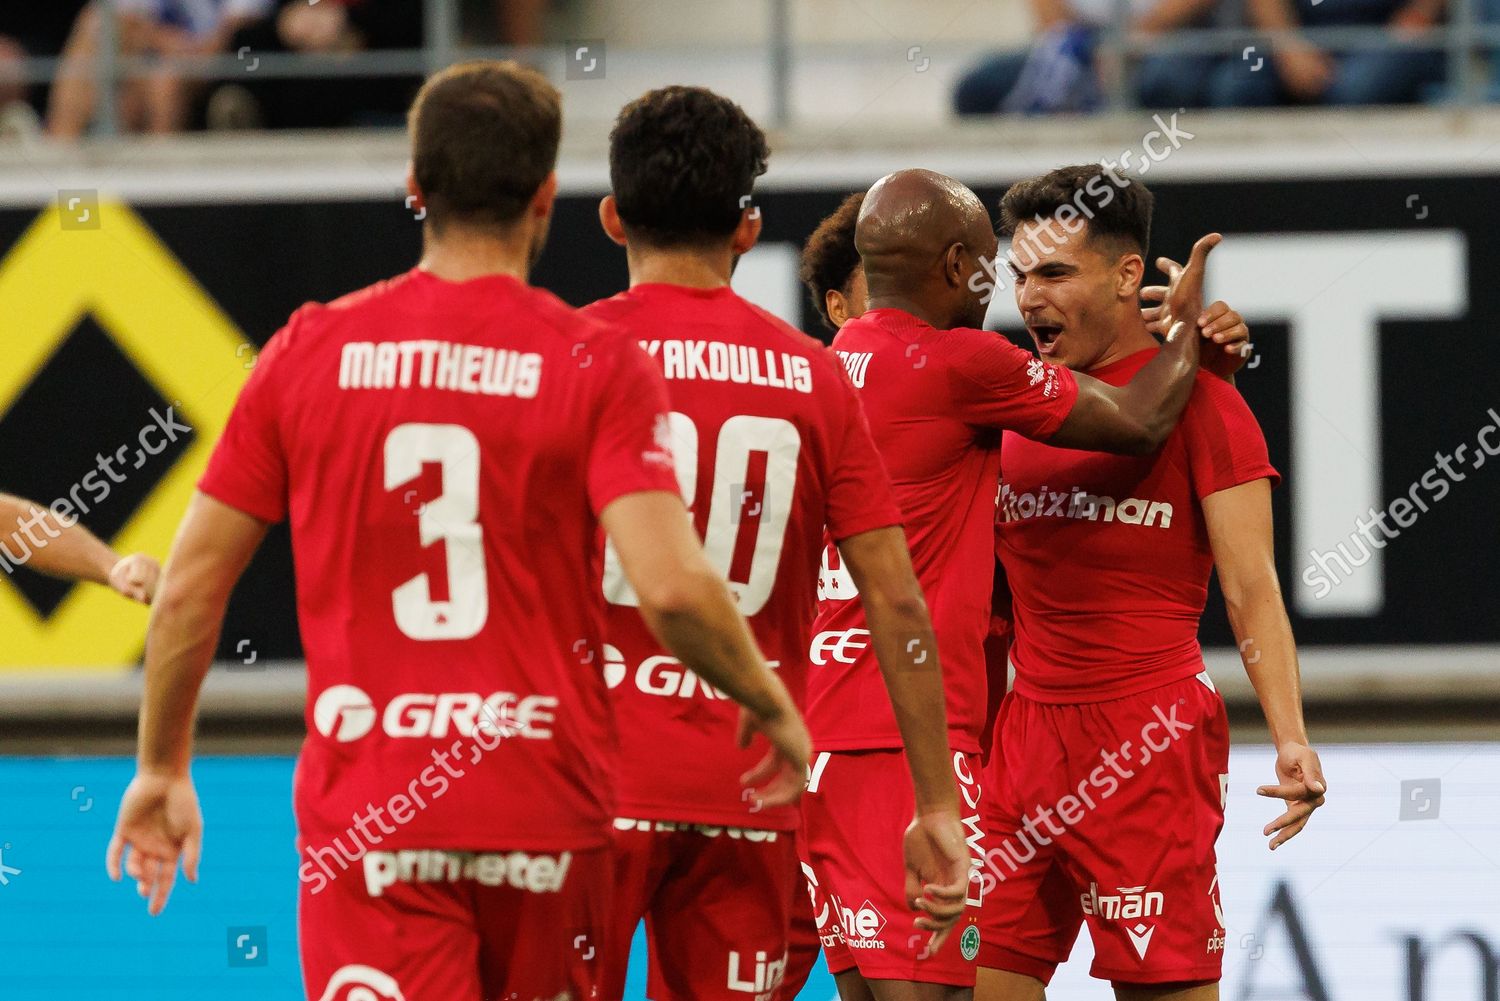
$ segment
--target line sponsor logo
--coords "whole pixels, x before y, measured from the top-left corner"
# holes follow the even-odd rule
[[[787,963],[787,954],[784,950],[778,959],[768,959],[765,951],[755,951],[753,961],[746,961],[738,951],[730,950],[728,960],[727,988],[732,991],[755,995],[755,1001],[773,1001],[782,983]]]
[[[829,893],[838,920],[837,929],[840,941],[849,949],[886,949],[886,942],[880,937],[888,922],[885,917],[868,898],[856,910],[845,907],[835,893]]]

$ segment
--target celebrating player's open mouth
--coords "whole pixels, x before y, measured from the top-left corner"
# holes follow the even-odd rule
[[[1040,354],[1046,357],[1050,357],[1057,353],[1059,346],[1059,339],[1065,330],[1061,323],[1045,320],[1027,318],[1026,322],[1027,328]]]

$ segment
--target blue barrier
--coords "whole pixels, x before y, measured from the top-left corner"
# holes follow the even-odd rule
[[[133,772],[133,761],[121,758],[0,758],[0,997],[8,1001],[65,1001],[100,998],[118,1001],[292,1001],[302,997],[296,942],[297,859],[290,802],[293,759],[282,757],[201,758],[193,768],[205,821],[205,842],[199,885],[179,881],[166,912],[153,920],[131,884],[111,884],[104,873],[104,855],[121,795]],[[637,931],[626,998],[644,998],[644,935]],[[837,994],[821,960],[801,998],[825,1001]]]

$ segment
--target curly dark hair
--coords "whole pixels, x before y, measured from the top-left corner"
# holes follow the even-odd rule
[[[1070,220],[1080,218],[1086,221],[1089,241],[1102,240],[1130,248],[1144,256],[1148,250],[1154,197],[1141,181],[1109,173],[1098,163],[1061,167],[1042,175],[1018,182],[1007,190],[1000,203],[1001,219],[998,232],[1003,236],[1013,236],[1018,225],[1038,217],[1057,218],[1065,206],[1072,206]]]
[[[610,134],[610,179],[620,218],[632,238],[658,247],[710,243],[730,236],[739,223],[756,179],[767,170],[769,150],[765,134],[737,104],[702,87],[670,86],[649,92],[623,107]]]
[[[439,233],[449,220],[482,226],[505,226],[517,221],[541,185],[555,169],[561,130],[560,93],[538,72],[513,62],[474,61],[453,65],[430,78],[419,91],[409,113],[413,171],[424,200],[430,225]]]
[[[850,278],[861,262],[855,243],[855,229],[865,192],[856,192],[848,195],[834,212],[821,221],[808,240],[802,252],[799,277],[807,288],[813,305],[828,329],[837,329],[827,311],[826,294],[828,290],[846,291]]]

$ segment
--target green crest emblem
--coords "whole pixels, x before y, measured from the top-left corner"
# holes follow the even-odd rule
[[[960,939],[961,954],[966,961],[973,961],[978,954],[981,938],[980,933],[976,925],[969,925],[963,932]]]

